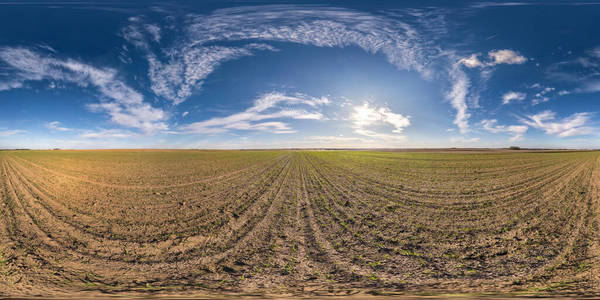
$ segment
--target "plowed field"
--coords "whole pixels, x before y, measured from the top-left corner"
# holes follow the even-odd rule
[[[352,151],[145,151],[0,151],[0,296],[61,295],[76,293],[234,293],[313,294],[364,292],[473,292],[557,294],[598,294],[600,290],[600,231],[599,224],[600,152],[380,152]]]

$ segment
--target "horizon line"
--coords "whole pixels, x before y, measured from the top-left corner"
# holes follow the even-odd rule
[[[352,150],[356,151],[381,150],[465,150],[470,151],[485,150],[490,150],[531,151],[556,150],[571,151],[600,151],[600,148],[554,148],[544,147],[540,148],[530,147],[519,147],[511,149],[511,147],[401,147],[363,147],[365,148],[357,147],[296,147],[274,148],[153,148],[149,147],[135,148],[0,148],[0,151],[104,151],[147,150],[166,150],[170,151],[183,150],[210,151],[239,151],[282,150]]]

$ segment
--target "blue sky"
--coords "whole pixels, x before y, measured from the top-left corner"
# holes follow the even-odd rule
[[[551,2],[346,1],[318,2],[209,1],[151,2],[144,1],[76,2],[6,2],[0,3],[0,148],[265,148],[310,147],[489,147],[600,148],[600,17],[600,7],[597,3]]]

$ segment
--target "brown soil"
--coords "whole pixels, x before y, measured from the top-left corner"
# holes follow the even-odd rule
[[[0,296],[64,296],[68,297],[115,296],[246,297],[254,295],[277,297],[340,295],[373,299],[369,294],[402,295],[403,299],[415,294],[510,295],[600,295],[600,232],[599,224],[600,152],[520,152],[516,151],[436,152],[305,151],[119,151],[2,151],[0,159]]]

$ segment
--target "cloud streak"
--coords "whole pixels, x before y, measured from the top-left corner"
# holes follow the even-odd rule
[[[95,131],[91,131],[87,130],[80,134],[79,135],[80,138],[91,139],[101,139],[124,138],[130,138],[136,136],[136,134],[131,132],[118,129],[102,129]]]
[[[451,89],[445,93],[456,111],[455,123],[463,134],[468,131],[470,116],[466,99],[470,85],[468,77],[456,65],[454,57],[431,43],[433,36],[424,39],[414,27],[398,19],[340,8],[281,5],[241,7],[218,10],[208,15],[191,15],[183,21],[184,35],[174,43],[166,45],[158,44],[143,22],[143,18],[133,18],[123,32],[123,38],[142,51],[148,60],[151,88],[156,95],[171,100],[175,105],[183,102],[202,86],[205,79],[223,62],[253,55],[258,51],[278,51],[266,42],[285,42],[322,47],[340,47],[356,46],[371,54],[383,54],[388,62],[401,70],[417,71],[424,79],[443,78],[451,82]],[[507,49],[489,53],[493,61],[489,64],[511,63]],[[404,19],[417,18],[423,14],[415,13],[403,15]],[[451,65],[450,69],[442,66],[442,74],[436,72],[434,65]],[[231,47],[231,42],[248,44]]]
[[[73,129],[61,126],[61,122],[57,121],[52,121],[54,122],[49,122],[45,124],[45,127],[51,130],[60,131],[70,131]]]
[[[456,111],[456,114],[453,123],[458,127],[461,134],[466,134],[469,130],[469,125],[468,121],[471,115],[468,112],[468,107],[466,99],[469,91],[470,81],[467,75],[462,70],[459,63],[454,63],[450,69],[449,74],[452,80],[451,90],[444,95],[450,102],[452,106]]]
[[[151,83],[151,89],[155,94],[171,101],[176,105],[184,101],[192,95],[193,91],[198,89],[202,86],[204,79],[216,69],[220,65],[225,62],[247,56],[253,55],[254,51],[265,50],[275,51],[275,48],[262,44],[251,44],[237,48],[233,47],[211,46],[203,47],[185,47],[176,51],[181,57],[172,59],[167,62],[162,62],[153,54],[147,54],[149,65],[149,76]]]
[[[587,135],[593,133],[595,129],[587,125],[591,117],[591,113],[588,112],[576,113],[562,119],[556,119],[556,113],[549,110],[546,110],[541,112],[521,119],[522,123],[535,128],[542,130],[547,134],[554,135],[562,138],[574,136]]]
[[[244,111],[224,117],[218,117],[199,122],[183,125],[178,128],[180,133],[195,134],[214,134],[228,132],[232,130],[257,131],[261,131],[279,134],[292,133],[296,132],[288,124],[281,121],[273,121],[277,119],[316,120],[321,120],[325,118],[322,113],[317,109],[330,103],[329,99],[325,97],[317,98],[298,93],[293,95],[289,95],[278,92],[273,92],[265,94],[254,100],[253,105]]]
[[[448,73],[452,83],[450,91],[446,92],[445,96],[450,102],[452,106],[456,111],[456,115],[453,122],[459,129],[460,133],[464,135],[469,132],[469,120],[471,116],[467,102],[467,98],[471,84],[468,76],[463,71],[461,66],[469,68],[476,68],[481,69],[482,77],[487,80],[491,76],[494,66],[502,64],[520,64],[525,63],[527,59],[515,51],[508,49],[494,50],[488,52],[487,60],[483,61],[479,59],[480,53],[471,54],[470,56],[457,59],[455,53],[452,56],[455,62],[449,69]],[[502,103],[506,104],[511,100],[518,99],[521,95],[512,95],[518,98],[510,99],[505,103],[504,98]]]
[[[0,130],[0,137],[7,137],[15,135],[24,134],[28,132],[24,130],[12,129],[14,130]]]
[[[393,19],[345,9],[317,7],[281,5],[242,7],[218,10],[208,15],[191,15],[184,20],[183,30],[184,34],[177,42],[164,46],[158,43],[160,39],[155,37],[161,29],[145,23],[142,17],[130,18],[130,24],[122,30],[122,35],[126,40],[144,53],[149,63],[149,77],[152,83],[151,88],[155,94],[179,104],[192,95],[193,91],[201,87],[205,78],[209,75],[223,62],[253,55],[258,51],[276,51],[275,47],[254,41],[281,42],[288,42],[321,47],[336,47],[357,46],[370,53],[382,53],[390,63],[403,70],[415,70],[425,77],[431,77],[432,73],[427,66],[427,61],[416,31],[406,23]],[[217,43],[230,43],[234,41],[248,43],[240,46],[224,46]],[[161,51],[154,51],[157,47]]]
[[[507,126],[503,125],[499,125],[497,119],[485,119],[480,122],[480,125],[482,125],[483,129],[489,132],[494,133],[510,133],[514,135],[508,140],[512,142],[522,140],[524,136],[528,129],[528,126],[522,125],[513,125]]]
[[[463,135],[469,131],[469,120],[471,115],[467,101],[471,82],[460,66],[471,68],[483,68],[482,72],[491,73],[491,68],[501,64],[522,64],[528,60],[516,51],[509,49],[490,50],[485,60],[480,60],[480,54],[473,54],[466,58],[457,58],[452,50],[442,49],[435,44],[436,36],[445,33],[443,18],[438,12],[435,26],[424,19],[432,17],[424,12],[413,11],[409,13],[397,12],[385,15],[368,13],[341,8],[285,5],[268,5],[266,6],[240,7],[221,9],[205,15],[190,15],[180,20],[182,29],[177,32],[181,36],[173,42],[165,42],[160,38],[169,28],[157,28],[152,24],[148,24],[143,17],[130,18],[130,23],[122,30],[122,36],[145,56],[149,66],[148,75],[153,93],[178,105],[202,88],[206,78],[224,62],[254,55],[262,51],[279,51],[270,44],[275,41],[322,47],[358,47],[369,53],[383,55],[389,63],[401,70],[416,71],[425,79],[441,79],[449,82],[449,88],[443,92],[456,113],[454,123]],[[422,24],[420,28],[428,34],[427,39],[414,27],[415,23]]]
[[[103,101],[100,103],[87,105],[92,111],[106,111],[114,123],[125,126],[136,128],[148,133],[167,129],[166,116],[162,110],[143,102],[143,95],[118,79],[116,70],[109,68],[98,68],[73,59],[59,59],[49,55],[45,55],[23,47],[1,47],[0,52],[0,60],[15,72],[11,75],[13,82],[9,87],[18,88],[28,81],[59,81],[74,84],[83,88],[91,87],[98,91]]]
[[[569,60],[557,62],[549,66],[545,71],[548,78],[555,80],[563,84],[566,82],[574,86],[573,90],[567,91],[564,90],[559,92],[559,95],[564,95],[572,93],[591,93],[600,92],[600,47],[596,47],[586,51],[583,55]]]

